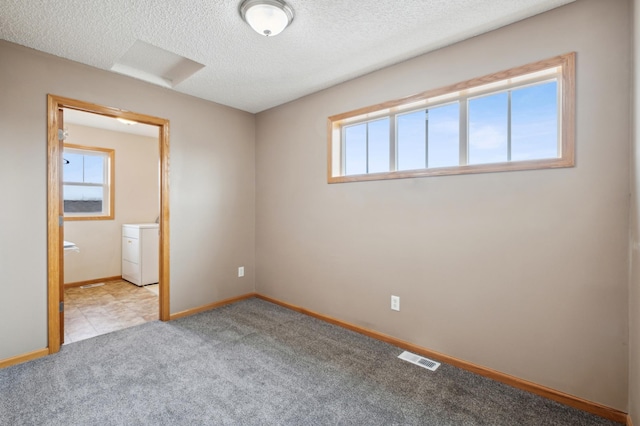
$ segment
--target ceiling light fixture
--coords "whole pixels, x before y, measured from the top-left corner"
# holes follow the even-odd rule
[[[128,125],[132,125],[139,124],[135,121],[126,119],[118,117],[116,120],[124,124]]]
[[[293,11],[291,7],[281,0],[244,0],[240,6],[240,12],[243,19],[258,33],[265,36],[274,36],[282,32],[293,20]]]

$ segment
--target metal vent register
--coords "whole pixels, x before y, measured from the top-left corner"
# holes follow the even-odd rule
[[[440,363],[423,357],[406,351],[397,357],[429,370],[434,371],[442,364]]]

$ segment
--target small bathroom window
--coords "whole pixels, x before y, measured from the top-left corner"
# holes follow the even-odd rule
[[[115,151],[111,149],[68,144],[64,144],[62,169],[63,187],[64,216],[65,220],[106,220],[114,218],[114,163]]]

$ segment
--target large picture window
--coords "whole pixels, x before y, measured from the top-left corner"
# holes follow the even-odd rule
[[[574,74],[575,52],[401,99],[329,117],[328,183],[457,174],[567,167],[574,166]]]
[[[65,220],[81,220],[114,219],[114,150],[110,149],[65,144],[63,151],[63,190],[64,216]]]

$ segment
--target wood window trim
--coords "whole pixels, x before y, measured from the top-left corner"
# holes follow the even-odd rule
[[[63,212],[64,221],[76,221],[99,220],[113,220],[115,217],[115,150],[108,148],[87,146],[74,144],[64,143],[64,148],[76,149],[78,150],[102,152],[106,153],[109,159],[109,181],[108,183],[109,187],[108,214],[98,215],[70,215],[70,216]]]
[[[574,167],[575,160],[575,51],[533,63],[517,67],[406,97],[381,103],[328,117],[327,126],[328,139],[327,162],[327,183],[338,183],[437,176],[540,169]],[[341,175],[341,152],[342,148],[341,133],[344,125],[385,117],[397,112],[410,110],[410,106],[424,105],[429,107],[437,105],[433,99],[455,93],[462,93],[491,84],[546,70],[555,67],[561,67],[559,80],[561,84],[561,110],[559,123],[560,129],[560,144],[561,156],[557,158],[484,164],[465,165],[437,168],[352,175]]]

